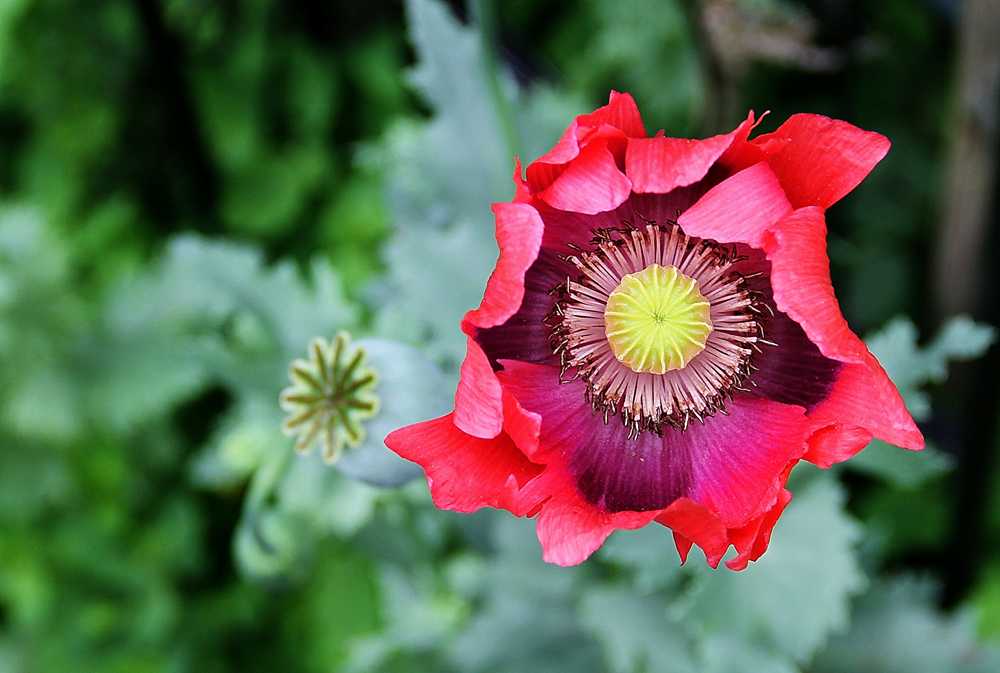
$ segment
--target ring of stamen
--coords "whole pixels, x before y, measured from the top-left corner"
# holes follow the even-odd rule
[[[752,289],[735,265],[742,260],[734,249],[709,240],[687,236],[674,222],[596,231],[592,248],[563,259],[578,272],[553,290],[558,299],[546,320],[553,352],[561,359],[561,378],[583,379],[592,408],[607,421],[619,415],[633,437],[646,430],[660,433],[665,425],[686,429],[692,418],[702,421],[718,412],[725,413],[725,404],[743,385],[753,369],[752,359],[763,340],[763,317],[770,310],[764,298]],[[682,297],[676,331],[659,329],[655,314],[662,301]],[[686,287],[666,289],[671,274]],[[633,330],[622,332],[621,320],[623,311]],[[668,354],[675,341],[686,344],[679,353]],[[640,344],[629,349],[629,339]]]

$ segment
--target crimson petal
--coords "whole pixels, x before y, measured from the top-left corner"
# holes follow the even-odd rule
[[[809,414],[813,432],[824,431],[810,440],[810,450],[806,458],[823,467],[846,459],[862,449],[873,436],[905,448],[918,449],[923,447],[923,439],[896,388],[864,344],[851,330],[840,311],[831,282],[826,247],[826,225],[823,211],[817,207],[805,207],[793,212],[765,235],[764,248],[772,265],[771,280],[775,305],[796,321],[824,356],[843,363],[825,399],[813,405]]]
[[[478,438],[491,438],[499,434],[502,424],[502,407],[501,390],[486,356],[472,337],[481,329],[495,326],[503,323],[518,311],[525,294],[525,274],[537,257],[541,244],[543,224],[536,210],[529,205],[514,203],[498,203],[493,206],[496,223],[496,236],[500,252],[495,269],[488,281],[484,296],[479,308],[469,311],[463,320],[462,328],[470,337],[455,400],[455,423],[465,432]]]
[[[814,114],[797,114],[792,116],[775,131],[755,138],[753,143],[762,147],[769,146],[770,153],[769,164],[781,182],[790,201],[796,208],[811,205],[828,208],[855,188],[887,153],[891,143],[884,135],[863,130],[849,123]]]
[[[591,113],[580,115],[567,128],[554,147],[529,165],[526,173],[528,187],[535,193],[544,191],[562,174],[568,164],[576,158],[587,144],[599,140],[614,140],[622,142],[628,137],[645,137],[645,129],[635,102],[631,95],[612,91],[607,105],[600,108]]]
[[[702,198],[678,218],[678,222],[687,235],[715,240],[724,243],[745,243],[759,248],[765,233],[792,210],[779,181],[766,162],[760,162],[735,174],[709,190]]]
[[[594,214],[615,209],[628,198],[631,191],[631,182],[620,170],[607,143],[593,142],[580,150],[579,154],[549,186],[539,194],[539,198],[554,208],[586,214]]]
[[[629,138],[627,146],[625,162],[626,174],[632,184],[633,191],[637,193],[654,193],[665,194],[676,188],[691,185],[702,179],[716,162],[730,147],[735,139],[748,133],[753,124],[753,113],[733,131],[702,140],[675,138],[660,136],[649,138]]]
[[[863,362],[868,351],[864,343],[853,332],[842,315],[831,281],[826,241],[827,231],[823,209],[816,207],[806,207],[792,212],[780,222],[766,235],[763,247],[771,264],[771,285],[776,306],[797,322],[825,356],[845,362]]]
[[[467,435],[455,426],[452,413],[440,418],[409,426],[390,433],[385,440],[386,445],[402,457],[417,463],[425,470],[433,501],[438,508],[470,513],[483,507],[503,508],[522,516],[527,513],[522,508],[532,506],[519,492],[522,486],[537,474],[541,467],[530,462],[505,434],[486,440]]]

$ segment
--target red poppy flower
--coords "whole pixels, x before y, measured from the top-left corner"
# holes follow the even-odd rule
[[[583,562],[612,532],[657,522],[672,529],[682,560],[696,543],[715,567],[732,544],[738,554],[726,564],[740,570],[764,553],[774,524],[792,497],[785,487],[790,471],[801,458],[824,468],[853,456],[875,437],[909,449],[922,449],[923,438],[883,369],[842,317],[830,280],[824,211],[858,185],[890,148],[886,137],[811,113],[792,116],[774,132],[748,139],[756,123],[752,114],[732,132],[699,141],[647,134],[632,97],[613,92],[608,105],[576,118],[555,146],[522,172],[517,165],[514,202],[493,205],[500,255],[481,304],[461,322],[469,343],[452,414],[395,431],[385,441],[392,450],[424,467],[436,506],[466,513],[488,505],[535,517],[545,560],[565,565]]]

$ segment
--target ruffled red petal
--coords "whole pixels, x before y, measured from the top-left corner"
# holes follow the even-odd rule
[[[863,362],[868,352],[864,343],[851,330],[842,314],[832,286],[826,240],[827,231],[823,209],[816,207],[807,207],[796,210],[787,216],[764,237],[763,248],[771,264],[771,285],[776,306],[799,324],[824,356],[845,362]]]
[[[767,163],[761,162],[739,172],[725,180],[711,189],[678,218],[678,223],[688,235],[711,239],[725,243],[745,243],[759,248],[764,234],[780,220],[792,211],[781,185]]]
[[[686,562],[692,544],[696,544],[704,551],[708,564],[713,568],[717,567],[730,545],[727,529],[711,511],[688,498],[681,498],[661,513],[656,520],[673,531],[674,540],[682,563]]]
[[[387,446],[402,457],[417,463],[425,470],[433,501],[438,508],[470,513],[483,507],[502,508],[522,516],[526,513],[521,507],[531,504],[520,493],[522,487],[538,474],[542,467],[529,462],[505,433],[487,441],[467,435],[453,424],[453,415],[449,414],[440,418],[409,426],[390,433],[385,440]]]
[[[495,203],[492,208],[495,218],[495,229],[499,255],[495,268],[487,283],[483,299],[479,307],[467,313],[463,323],[481,328],[487,328],[501,324],[517,312],[524,297],[524,280],[525,274],[537,257],[540,249],[544,227],[541,217],[532,206],[522,203]]]
[[[731,172],[735,173],[767,159],[777,148],[773,145],[760,145],[748,140],[750,132],[766,118],[769,113],[765,112],[761,117],[757,118],[751,126],[741,125],[730,146],[719,159],[719,164]]]
[[[543,223],[537,211],[529,205],[520,203],[498,203],[493,205],[499,254],[495,269],[488,281],[482,302],[478,308],[467,312],[461,327],[469,337],[466,357],[461,366],[461,376],[455,399],[455,424],[466,433],[479,438],[494,438],[502,429],[502,408],[501,389],[486,355],[473,338],[479,329],[500,325],[517,312],[523,300],[525,291],[525,274],[538,256],[542,239]]]
[[[526,182],[523,176],[523,170],[521,161],[519,156],[515,156],[515,165],[513,173],[513,181],[515,188],[513,203],[530,203],[532,199],[531,191]]]
[[[590,126],[595,127],[606,124],[619,129],[628,137],[646,137],[646,131],[638,108],[631,94],[618,92],[613,90],[609,96],[609,103],[591,113],[579,115],[576,120],[578,125],[584,127]]]
[[[918,451],[924,447],[924,439],[908,411],[898,391],[874,356],[869,354],[862,364],[847,364],[841,369],[827,399],[817,405],[809,414],[812,431],[826,430],[824,435],[813,435],[806,458],[822,467],[845,460],[865,447],[861,443],[865,430],[873,436],[900,447]]]
[[[737,551],[737,556],[727,561],[726,566],[730,569],[736,571],[744,570],[750,562],[758,560],[765,552],[768,546],[773,529],[784,510],[792,498],[792,494],[786,489],[782,488],[773,506],[763,514],[742,528],[729,530],[730,540]]]
[[[884,135],[863,130],[846,122],[814,114],[797,114],[792,116],[773,133],[761,135],[752,142],[770,154],[769,163],[781,182],[793,206],[797,208],[811,205],[828,208],[856,187],[888,152],[891,143]]]
[[[641,528],[654,520],[659,512],[621,512],[611,513],[600,511],[581,497],[573,482],[565,465],[554,463],[548,465],[543,473],[527,485],[521,495],[520,504],[521,509],[528,509],[537,502],[544,501],[537,515],[537,535],[543,551],[543,559],[547,562],[563,566],[575,565],[583,562],[604,543],[608,536],[616,530]]]
[[[861,451],[872,441],[873,435],[867,429],[850,424],[836,423],[821,427],[813,432],[807,441],[807,450],[804,459],[824,469],[849,459]]]
[[[527,171],[527,182],[532,192],[540,193],[550,186],[562,173],[569,162],[573,161],[588,144],[599,140],[612,141],[623,148],[625,140],[630,137],[645,137],[645,129],[635,102],[631,95],[612,91],[608,104],[588,114],[580,115],[571,123],[554,147],[529,165]]]
[[[677,501],[657,517],[657,522],[672,529],[675,543],[682,563],[685,563],[692,544],[697,544],[705,554],[707,563],[713,568],[717,567],[731,545],[736,549],[737,555],[726,562],[727,567],[735,571],[744,570],[750,562],[758,560],[767,550],[773,529],[792,496],[787,489],[781,488],[773,502],[764,512],[743,526],[736,528],[726,528],[710,510],[686,498]],[[781,481],[782,487],[787,480],[791,464],[784,474]]]
[[[542,419],[541,415],[524,409],[515,397],[508,391],[504,391],[503,399],[504,431],[509,435],[521,452],[531,459],[539,462],[539,437]]]
[[[625,201],[631,192],[631,182],[620,170],[606,142],[594,142],[581,149],[579,154],[546,189],[539,194],[539,198],[554,208],[586,214],[594,214],[615,209]]]
[[[477,330],[475,338],[493,363],[501,359],[513,359],[531,362],[544,362],[557,361],[549,342],[549,330],[544,323],[556,300],[552,293],[553,288],[564,282],[569,270],[557,255],[543,248],[538,258],[525,275],[524,282],[524,299],[518,311],[500,326]]]
[[[665,194],[676,188],[693,184],[705,177],[709,170],[730,147],[736,137],[744,137],[753,124],[753,113],[732,132],[701,140],[674,138],[660,136],[649,138],[629,138],[627,146],[625,162],[626,174],[632,184],[633,191],[637,193],[654,193]]]
[[[494,438],[501,432],[503,421],[502,389],[485,353],[473,337],[469,336],[467,340],[467,352],[460,368],[460,377],[455,396],[454,422],[464,432],[474,437],[485,439]]]
[[[826,249],[826,227],[823,210],[817,207],[805,207],[793,212],[764,236],[763,247],[772,264],[771,283],[776,306],[797,322],[824,356],[843,362],[827,398],[810,410],[810,422],[814,432],[805,458],[823,467],[845,460],[864,448],[873,435],[896,445],[914,449],[923,448],[923,439],[895,386],[862,341],[853,333],[842,315],[832,286]]]

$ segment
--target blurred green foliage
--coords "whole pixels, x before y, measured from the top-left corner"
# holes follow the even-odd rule
[[[252,0],[240,3],[13,0],[0,4],[0,570],[0,673],[248,671],[726,673],[993,671],[1000,659],[982,637],[1000,637],[1000,585],[994,568],[961,611],[943,614],[935,605],[934,582],[899,560],[941,548],[948,528],[947,447],[912,455],[877,443],[838,471],[800,468],[793,477],[795,496],[763,561],[741,574],[709,570],[697,553],[681,568],[668,533],[652,528],[616,535],[587,565],[566,570],[542,564],[530,523],[490,511],[464,517],[434,510],[421,480],[394,489],[414,472],[382,452],[379,440],[389,428],[446,411],[464,345],[457,319],[477,301],[496,254],[488,203],[510,197],[513,153],[530,160],[551,144],[574,113],[600,103],[611,87],[634,91],[652,128],[695,133],[713,110],[703,42],[692,22],[691,3],[671,0],[650,13],[648,3],[593,0],[577,5],[512,2],[499,14],[500,39],[520,51],[495,59],[475,28],[437,0],[408,0],[403,8]],[[920,419],[928,421],[950,361],[975,358],[992,344],[994,331],[960,317],[922,346],[911,321],[893,316],[918,313],[927,260],[918,246],[929,234],[944,132],[938,99],[948,87],[944,60],[926,50],[939,36],[930,6],[899,1],[867,5],[864,28],[878,48],[858,52],[839,72],[807,76],[789,64],[752,66],[741,84],[746,105],[783,114],[802,108],[844,116],[895,138],[893,157],[832,215],[834,269],[851,321],[867,329],[884,325],[868,339]],[[289,365],[315,336],[331,337],[338,329],[355,332],[380,376],[381,413],[369,426],[369,442],[337,468],[293,454],[276,401]],[[832,22],[826,38],[851,50],[857,24]],[[920,87],[934,89],[916,104],[908,93],[920,71]],[[747,10],[789,8],[780,2],[744,2]]]

